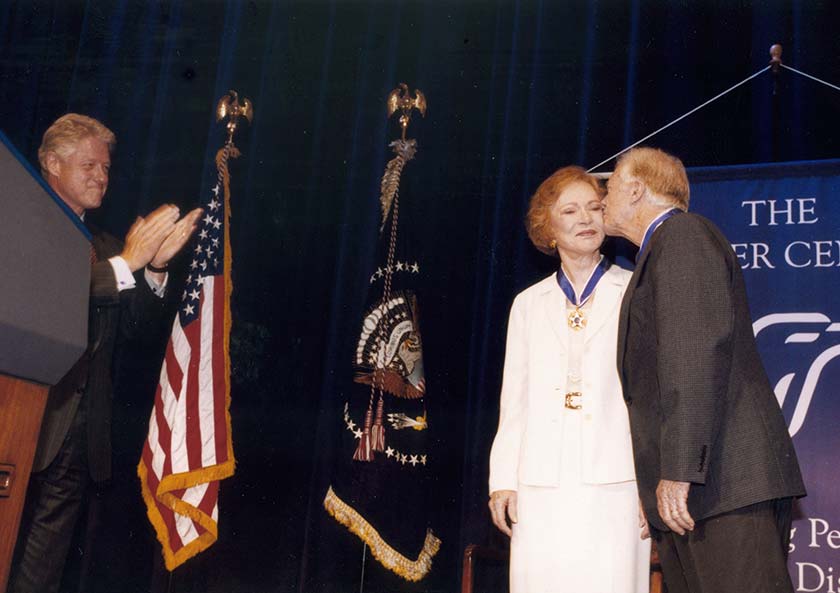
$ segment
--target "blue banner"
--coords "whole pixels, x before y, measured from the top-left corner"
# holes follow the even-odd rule
[[[745,277],[758,346],[794,442],[809,495],[795,504],[789,566],[796,592],[840,593],[840,160],[822,161],[691,169],[691,210],[710,218],[724,231],[739,258]]]

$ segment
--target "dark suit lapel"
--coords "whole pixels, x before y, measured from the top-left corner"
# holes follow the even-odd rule
[[[121,253],[123,245],[120,241],[93,223],[86,223],[87,226],[93,237],[91,243],[94,247],[95,251],[100,262],[106,261],[108,259]]]
[[[637,263],[626,290],[621,305],[618,333],[617,360],[618,369],[623,383],[625,378],[624,367],[624,361],[627,343],[627,335],[629,315],[632,299],[640,278],[641,272],[647,260],[651,250],[648,248]]]
[[[92,236],[91,244],[93,247],[98,260],[101,261],[106,260],[108,256],[106,252],[103,232],[95,225],[91,223],[85,223]]]

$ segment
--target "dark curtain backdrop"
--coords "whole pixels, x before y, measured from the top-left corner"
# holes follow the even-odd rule
[[[198,203],[204,171],[219,142],[212,116],[216,100],[230,87],[253,100],[257,118],[236,137],[244,155],[232,166],[234,275],[233,380],[232,409],[237,475],[221,484],[220,541],[169,577],[160,573],[159,548],[145,518],[134,469],[141,448],[157,373],[156,347],[130,347],[121,358],[115,406],[115,481],[99,495],[98,536],[74,551],[71,564],[88,576],[89,590],[200,592],[304,591],[319,567],[325,538],[341,538],[341,528],[326,521],[321,505],[339,431],[343,398],[338,387],[350,371],[350,345],[360,320],[376,243],[379,181],[397,126],[385,120],[385,95],[401,81],[425,91],[430,106],[425,119],[414,118],[409,135],[419,141],[419,153],[404,172],[404,196],[414,201],[413,227],[423,268],[422,305],[430,423],[437,461],[433,527],[444,542],[430,575],[416,591],[456,591],[462,552],[467,542],[504,542],[492,531],[486,509],[487,459],[497,420],[507,310],[515,293],[550,271],[554,264],[530,247],[521,224],[528,198],[542,179],[564,163],[591,166],[768,64],[770,44],[783,43],[785,63],[836,83],[840,80],[839,8],[834,0],[803,2],[790,0],[673,2],[655,1],[362,1],[35,0],[0,4],[0,127],[34,164],[41,135],[51,121],[68,110],[95,115],[115,131],[118,141],[106,203],[93,217],[120,236],[135,217],[169,200],[186,209]],[[775,80],[768,73],[650,141],[682,157],[689,166],[838,157],[838,93],[784,71]],[[362,556],[359,540],[346,536],[347,554]],[[333,585],[332,591],[358,590],[358,581]]]

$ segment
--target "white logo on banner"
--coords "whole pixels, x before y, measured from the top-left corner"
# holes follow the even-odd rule
[[[753,329],[756,339],[760,332],[770,326],[784,324],[814,324],[816,332],[796,332],[789,334],[785,340],[784,344],[813,343],[824,333],[840,333],[840,323],[832,322],[830,318],[820,313],[778,313],[766,315],[754,322]],[[835,344],[820,353],[812,362],[806,373],[804,382],[789,427],[789,432],[792,437],[798,432],[803,425],[821,374],[826,365],[835,358],[840,357],[840,344]],[[790,373],[783,376],[777,383],[774,390],[778,403],[782,406],[796,373]]]

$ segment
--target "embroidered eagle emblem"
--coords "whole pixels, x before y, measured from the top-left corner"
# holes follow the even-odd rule
[[[410,291],[394,292],[388,302],[380,301],[365,316],[356,349],[355,362],[357,373],[354,379],[357,383],[372,384],[399,398],[418,399],[425,395],[425,384],[422,351],[422,342],[418,327],[416,297]]]

